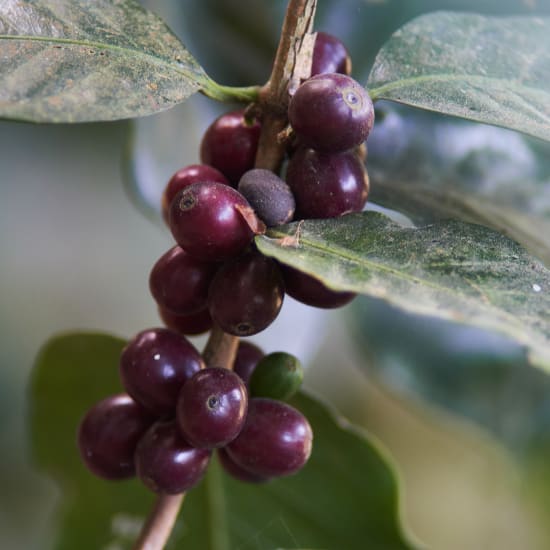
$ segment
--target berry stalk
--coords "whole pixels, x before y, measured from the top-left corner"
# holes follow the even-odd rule
[[[317,0],[289,0],[271,75],[268,81],[261,89],[259,95],[259,107],[262,114],[262,127],[258,149],[254,166],[277,172],[285,154],[285,144],[278,137],[287,126],[288,91],[292,86],[293,79],[297,79],[301,75],[307,77],[311,67],[311,59],[313,51],[313,42],[310,38],[317,4]],[[134,546],[134,550],[163,550],[169,538],[185,496],[185,493],[177,495],[160,495],[150,513]],[[227,334],[215,324],[203,352],[203,357],[207,366],[232,369],[239,341],[238,337]]]
[[[300,78],[308,78],[311,72],[311,61],[313,53],[314,40],[311,34],[318,0],[290,0],[288,5],[274,62],[272,72],[268,81],[261,89],[259,95],[259,103],[262,114],[262,129],[256,158],[255,167],[278,172],[285,153],[285,143],[279,137],[288,125],[288,116],[289,90],[295,87]]]

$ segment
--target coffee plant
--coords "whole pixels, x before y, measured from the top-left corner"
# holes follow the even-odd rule
[[[75,333],[57,337],[45,345],[37,359],[31,386],[31,428],[33,451],[39,467],[58,482],[62,495],[57,514],[55,548],[110,549],[342,548],[395,549],[424,547],[401,522],[397,480],[389,459],[372,437],[344,422],[330,407],[303,387],[303,364],[280,343],[280,350],[269,354],[244,338],[267,330],[279,314],[287,296],[314,308],[333,309],[354,302],[356,323],[350,331],[388,381],[406,371],[421,395],[484,426],[514,448],[519,436],[498,429],[507,410],[491,411],[461,400],[473,358],[494,371],[491,388],[504,388],[499,376],[518,369],[530,392],[533,417],[550,404],[550,211],[546,189],[515,180],[512,205],[503,204],[494,165],[507,161],[475,158],[456,166],[451,152],[469,147],[467,130],[477,122],[516,131],[543,160],[531,177],[550,180],[547,143],[550,139],[550,19],[542,6],[537,14],[496,16],[458,11],[435,11],[414,17],[405,10],[397,30],[382,42],[373,27],[384,8],[367,1],[355,25],[374,32],[360,32],[370,49],[357,60],[330,29],[318,30],[315,15],[329,11],[334,1],[288,0],[277,47],[257,51],[272,69],[266,83],[242,87],[217,84],[161,18],[134,0],[0,0],[0,118],[37,123],[75,123],[144,117],[174,107],[196,93],[231,105],[210,121],[196,148],[196,160],[156,184],[163,190],[152,209],[170,230],[172,241],[149,271],[149,290],[159,315],[158,327],[143,327],[127,340],[105,334]],[[548,423],[540,422],[523,441],[523,450],[536,446],[539,458],[549,451]],[[444,380],[422,374],[436,362],[438,348],[448,363],[439,371]],[[220,41],[218,62],[221,74],[233,74]],[[469,343],[452,353],[446,329]],[[188,337],[208,333],[208,340],[201,353]],[[199,8],[212,19],[211,2]],[[485,175],[477,189],[472,173]],[[483,352],[474,348],[481,337]]]

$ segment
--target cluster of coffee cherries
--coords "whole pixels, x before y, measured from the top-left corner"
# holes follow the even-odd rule
[[[158,493],[177,494],[188,490],[200,481],[216,448],[221,465],[228,473],[242,481],[260,482],[297,472],[310,456],[312,441],[311,427],[303,415],[284,401],[292,397],[301,384],[303,370],[295,357],[282,352],[266,355],[256,346],[245,341],[240,342],[233,370],[206,367],[199,353],[185,336],[166,328],[155,328],[138,333],[125,347],[120,358],[120,374],[126,393],[105,398],[90,409],[81,422],[78,434],[79,449],[84,462],[93,473],[105,479],[125,479],[137,475],[147,487]]]
[[[364,89],[349,76],[351,62],[341,41],[325,33],[317,33],[311,75],[290,98],[288,116],[286,181],[271,171],[253,168],[262,126],[249,109],[222,114],[206,131],[200,147],[201,162],[176,171],[163,192],[162,213],[177,244],[155,263],[148,282],[165,328],[145,329],[127,344],[120,357],[120,376],[126,393],[104,399],[90,410],[81,423],[78,437],[81,454],[86,465],[102,478],[119,479],[136,475],[153,491],[172,494],[188,490],[200,480],[215,449],[224,470],[240,480],[258,482],[296,473],[309,460],[313,433],[305,416],[285,402],[295,393],[301,383],[301,369],[296,358],[281,352],[266,356],[251,343],[240,341],[233,370],[208,367],[186,336],[203,333],[215,325],[227,333],[239,337],[254,335],[271,324],[281,309],[285,292],[306,304],[330,309],[348,303],[355,294],[333,291],[314,278],[262,255],[254,246],[253,236],[294,219],[329,218],[363,209],[368,193],[368,180],[360,150],[373,124],[373,105]]]

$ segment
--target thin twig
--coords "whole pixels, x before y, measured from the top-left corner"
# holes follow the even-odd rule
[[[159,495],[152,510],[151,511],[134,546],[134,550],[159,550],[163,549],[170,536],[186,493],[176,495]]]
[[[262,113],[262,130],[255,163],[256,167],[278,171],[285,152],[285,144],[277,139],[278,134],[286,128],[289,91],[293,79],[298,79],[306,73],[303,66],[310,67],[313,43],[310,35],[317,4],[317,0],[289,0],[271,76],[266,85],[261,88],[259,105]],[[139,537],[134,546],[134,550],[163,550],[169,538],[185,495],[160,495],[143,527]],[[227,334],[221,328],[214,326],[203,352],[205,363],[210,367],[232,368],[239,341],[238,337]]]
[[[285,153],[285,143],[279,140],[278,136],[284,131],[288,124],[287,115],[289,96],[289,88],[294,78],[310,71],[313,46],[313,41],[306,38],[311,34],[317,4],[317,0],[290,0],[287,9],[281,33],[281,37],[275,58],[271,75],[267,83],[260,91],[260,108],[263,114],[260,140],[255,162],[256,167],[268,169],[278,173]],[[309,59],[309,65],[304,72],[304,67]]]
[[[225,333],[219,326],[214,326],[211,332],[207,343],[203,351],[203,359],[208,367],[214,367],[232,369],[238,347],[239,337]]]

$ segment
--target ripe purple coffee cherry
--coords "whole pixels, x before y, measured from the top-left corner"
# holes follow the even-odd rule
[[[256,252],[252,251],[224,265],[217,273],[210,286],[209,299],[209,310],[213,320],[226,332],[238,336],[250,336],[263,330],[272,323],[277,316],[282,306],[284,295],[284,289],[282,277],[275,261]]]
[[[353,300],[356,296],[354,292],[340,291],[336,291],[328,288],[320,281],[309,275],[287,265],[280,264],[280,268],[285,282],[285,290],[291,297],[307,305],[319,308],[328,309],[337,308],[347,304]]]
[[[204,474],[208,466],[211,454],[210,450],[194,448],[182,437],[177,427],[176,422],[172,420],[153,424],[140,441],[136,450],[135,459],[137,475],[148,488],[157,493],[176,494],[184,492],[190,489],[198,483]]]
[[[245,422],[248,403],[247,391],[244,383],[237,374],[229,370],[221,368],[206,368],[195,374],[182,388],[177,405],[177,423],[182,434],[194,447],[211,449],[224,446],[235,438],[240,432]]]
[[[265,223],[267,227],[272,227],[284,224],[292,220],[295,209],[295,200],[289,186],[284,181],[271,171],[263,169],[253,169],[246,172],[239,181],[238,190],[248,201],[260,219]]]
[[[319,152],[312,149],[302,148],[297,151],[290,160],[287,171],[286,179],[294,194],[296,202],[296,218],[305,219],[319,219],[335,217],[351,212],[361,211],[367,200],[369,185],[368,176],[364,166],[353,152],[346,152],[335,154]]]
[[[177,171],[170,179],[162,195],[162,212],[165,222],[169,225],[169,211],[170,205],[173,199],[178,192],[185,187],[194,183],[206,181],[212,181],[229,185],[229,182],[224,175],[213,167],[203,164],[194,164],[185,167]]]
[[[175,246],[162,256],[155,264],[150,274],[149,285],[152,296],[160,307],[177,315],[188,315],[207,308],[208,287],[219,265],[211,262],[205,262],[191,256],[178,246]]]
[[[194,373],[205,367],[200,355],[193,345],[183,336],[171,330],[159,328],[146,330],[139,333],[127,344],[122,353],[120,361],[120,373],[123,385],[128,393],[139,403],[149,410],[161,417],[173,415],[179,394],[182,386]]]
[[[345,151],[358,146],[366,139],[374,123],[374,108],[371,100],[365,89],[349,76],[333,73],[316,75],[305,81],[296,91],[289,104],[288,117],[291,125],[302,144],[320,151],[333,152]]]
[[[351,59],[347,50],[343,43],[337,38],[325,32],[318,32],[315,41],[312,61],[311,76],[327,73],[339,73],[347,75],[351,75]]]
[[[183,335],[197,335],[202,334],[212,328],[212,320],[209,312],[207,308],[188,315],[177,315],[160,307],[158,308],[159,316],[165,325],[168,328]]]
[[[234,478],[244,482],[261,483],[269,480],[267,479],[249,472],[234,462],[227,452],[225,448],[220,448],[217,453],[219,461],[225,471]]]
[[[258,363],[265,354],[259,347],[249,342],[240,340],[233,368],[234,372],[240,376],[244,383],[248,386],[250,378]]]
[[[238,255],[251,241],[255,233],[262,232],[262,226],[245,198],[233,188],[219,183],[211,182],[203,182],[190,185],[178,193],[172,202],[170,210],[170,228],[177,243],[191,256],[206,261],[223,261]]]
[[[240,110],[223,114],[211,124],[204,134],[200,147],[200,154],[201,162],[214,167],[224,174],[230,181],[235,187],[241,176],[248,170],[253,168],[260,135],[260,124],[256,121],[249,123],[244,116],[244,110]]]
[[[293,474],[300,470],[306,463],[311,453],[313,434],[308,421],[301,413],[286,403],[264,398],[251,398],[249,402],[249,409],[246,422],[239,436],[226,447],[229,456],[239,466],[254,475],[264,478],[278,477]]]
[[[91,472],[102,478],[112,480],[129,478],[135,475],[134,458],[135,450],[139,440],[154,421],[152,415],[125,394],[119,394],[105,399],[93,406],[86,414],[82,420],[78,431],[78,445],[81,456],[85,464]]]

